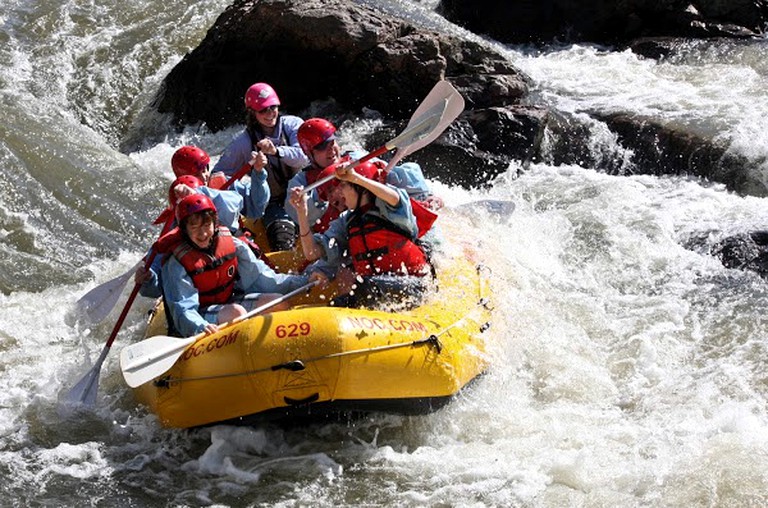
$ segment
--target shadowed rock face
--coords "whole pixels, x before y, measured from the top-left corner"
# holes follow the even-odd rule
[[[198,48],[187,55],[167,76],[154,104],[158,111],[171,114],[178,127],[204,122],[212,131],[243,122],[244,91],[254,82],[265,81],[275,86],[286,112],[306,117],[312,103],[332,99],[328,111],[321,114],[337,122],[348,115],[359,117],[364,109],[376,110],[384,117],[384,126],[365,141],[368,150],[378,147],[402,130],[415,109],[439,79],[448,79],[466,99],[467,109],[443,136],[407,158],[422,164],[426,176],[469,187],[485,184],[514,165],[525,169],[531,160],[544,160],[552,164],[576,164],[614,173],[691,174],[724,183],[731,189],[744,194],[766,195],[765,185],[749,177],[755,164],[728,153],[726,147],[684,131],[622,113],[590,115],[614,133],[621,148],[633,152],[629,163],[621,154],[597,153],[590,141],[590,127],[581,119],[535,104],[528,94],[529,80],[502,55],[482,45],[425,29],[348,0],[237,0],[218,19]],[[495,10],[484,10],[488,0],[462,3],[463,7],[475,6],[486,20],[500,20],[523,7],[531,10],[531,17],[514,18],[533,33],[545,33],[551,16],[563,16],[560,1],[498,3]],[[674,52],[679,39],[657,39],[637,44],[649,53],[661,56]],[[712,8],[718,15],[750,19],[754,14],[738,0],[728,12],[723,2]],[[620,9],[616,5],[604,12],[589,3],[580,11],[594,14],[590,22],[595,23]],[[644,2],[670,9],[675,2]],[[640,0],[622,3],[622,9],[642,4]]]
[[[407,118],[438,80],[445,78],[454,84],[472,108],[512,105],[528,92],[527,78],[502,57],[474,43],[418,28],[410,24],[348,1],[333,0],[279,1],[247,1],[239,0],[224,12],[199,47],[185,57],[169,74],[155,104],[159,111],[172,113],[179,124],[193,124],[203,120],[214,130],[242,121],[242,96],[250,84],[261,80],[272,84],[290,111],[301,111],[313,101],[332,97],[343,108],[358,110],[364,107],[379,111],[387,118]]]
[[[468,108],[462,118],[464,135],[453,137],[473,140],[453,150],[462,160],[445,160],[447,165],[437,173],[449,173],[470,161],[489,166],[491,176],[506,169],[510,160],[526,157],[542,114],[529,115],[529,109],[516,107],[527,94],[529,80],[501,55],[473,42],[419,28],[411,24],[349,1],[333,0],[282,1],[278,0],[236,1],[222,14],[198,48],[186,56],[168,75],[154,103],[160,112],[171,113],[178,126],[205,122],[212,131],[243,122],[243,93],[253,82],[266,81],[275,87],[287,112],[301,114],[314,101],[335,100],[339,115],[368,108],[381,113],[389,125],[401,127],[439,79],[448,79],[464,97]],[[501,140],[499,135],[525,124],[513,144]]]
[[[683,0],[594,0],[587,2],[572,0],[522,0],[511,2],[504,0],[441,0],[438,10],[450,20],[475,32],[489,35],[497,40],[514,43],[543,42],[562,40],[573,42],[584,41],[614,44],[626,42],[638,37],[661,36],[690,37],[755,37],[763,34],[768,15],[768,0],[699,0],[694,2]]]

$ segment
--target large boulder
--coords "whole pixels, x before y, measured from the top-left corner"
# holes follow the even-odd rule
[[[365,108],[376,110],[394,127],[401,127],[438,80],[449,79],[466,100],[467,110],[455,128],[473,131],[460,137],[463,141],[468,136],[473,142],[456,148],[476,162],[492,165],[490,175],[505,170],[511,160],[525,157],[539,126],[530,124],[542,115],[531,115],[529,108],[520,108],[521,100],[527,95],[529,80],[502,55],[479,43],[425,29],[352,1],[334,0],[236,0],[219,18],[198,47],[186,56],[167,76],[155,101],[158,111],[172,115],[178,127],[203,122],[214,131],[243,121],[243,95],[249,84],[265,80],[276,88],[287,111],[299,114],[307,113],[314,102],[332,99],[338,108],[337,114],[358,113]],[[497,142],[498,132],[510,132],[515,143]],[[444,160],[443,169],[449,173],[459,164]]]
[[[581,41],[604,43],[623,43],[639,37],[660,36],[705,37],[755,37],[763,35],[768,15],[768,0],[627,0],[620,2],[609,0],[593,0],[589,2],[574,0],[523,0],[512,2],[505,0],[440,0],[439,9],[446,18],[475,32],[489,35],[498,40],[512,43],[545,42],[554,40]]]

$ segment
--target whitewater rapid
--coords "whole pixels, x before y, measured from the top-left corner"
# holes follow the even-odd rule
[[[219,426],[191,431],[168,430],[136,403],[122,380],[117,358],[121,347],[141,337],[151,300],[138,299],[102,368],[97,407],[89,412],[61,413],[58,400],[94,362],[111,330],[121,306],[100,325],[88,325],[73,312],[76,301],[90,289],[125,272],[141,258],[157,231],[148,224],[162,209],[171,175],[168,160],[178,145],[199,144],[216,156],[238,128],[212,134],[202,125],[174,131],[148,107],[163,76],[194,46],[228,3],[141,0],[138,4],[15,1],[2,13],[0,161],[7,177],[0,189],[0,463],[2,505],[181,506],[378,506],[756,506],[768,503],[766,282],[753,273],[725,269],[711,254],[687,246],[691,237],[715,239],[765,227],[766,199],[732,194],[720,185],[688,177],[614,176],[584,168],[534,164],[517,179],[517,163],[485,188],[467,190],[432,182],[448,204],[439,221],[446,234],[478,246],[491,272],[495,311],[488,337],[490,369],[482,379],[441,412],[417,417],[375,415],[356,421],[296,428]],[[513,62],[536,80],[535,93],[548,105],[583,116],[588,111],[629,111],[713,134],[755,161],[765,160],[768,110],[764,92],[766,69],[764,45],[721,42],[690,46],[690,50],[665,63],[583,44],[537,52],[526,48],[503,48]],[[479,38],[444,22],[416,2],[380,1],[381,6],[468,38]],[[593,125],[594,148],[609,157],[631,158],[603,127]],[[515,202],[512,215],[499,216],[471,204],[483,198]],[[377,123],[365,120],[347,126],[343,144],[355,146]]]

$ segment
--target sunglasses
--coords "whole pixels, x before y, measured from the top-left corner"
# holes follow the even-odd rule
[[[279,106],[277,105],[273,105],[259,110],[258,109],[257,113],[264,114],[270,111],[273,112],[277,111]]]
[[[327,149],[335,140],[335,138],[331,138],[331,139],[326,140],[314,146],[313,149],[314,150],[322,151]]]

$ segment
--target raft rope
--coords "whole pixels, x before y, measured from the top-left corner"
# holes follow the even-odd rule
[[[489,306],[489,299],[481,298],[476,305],[460,318],[440,331],[418,340],[372,347],[368,348],[328,354],[303,360],[298,359],[267,367],[242,372],[205,376],[172,379],[171,377],[160,378],[154,382],[155,386],[167,388],[172,384],[176,384],[184,382],[208,380],[251,375],[268,371],[275,371],[283,369],[295,372],[305,369],[307,363],[346,356],[384,351],[406,347],[415,347],[425,345],[431,345],[439,355],[444,347],[438,338],[460,324],[476,310],[481,307],[492,310]],[[490,328],[490,321],[480,325],[479,332],[484,332]]]

